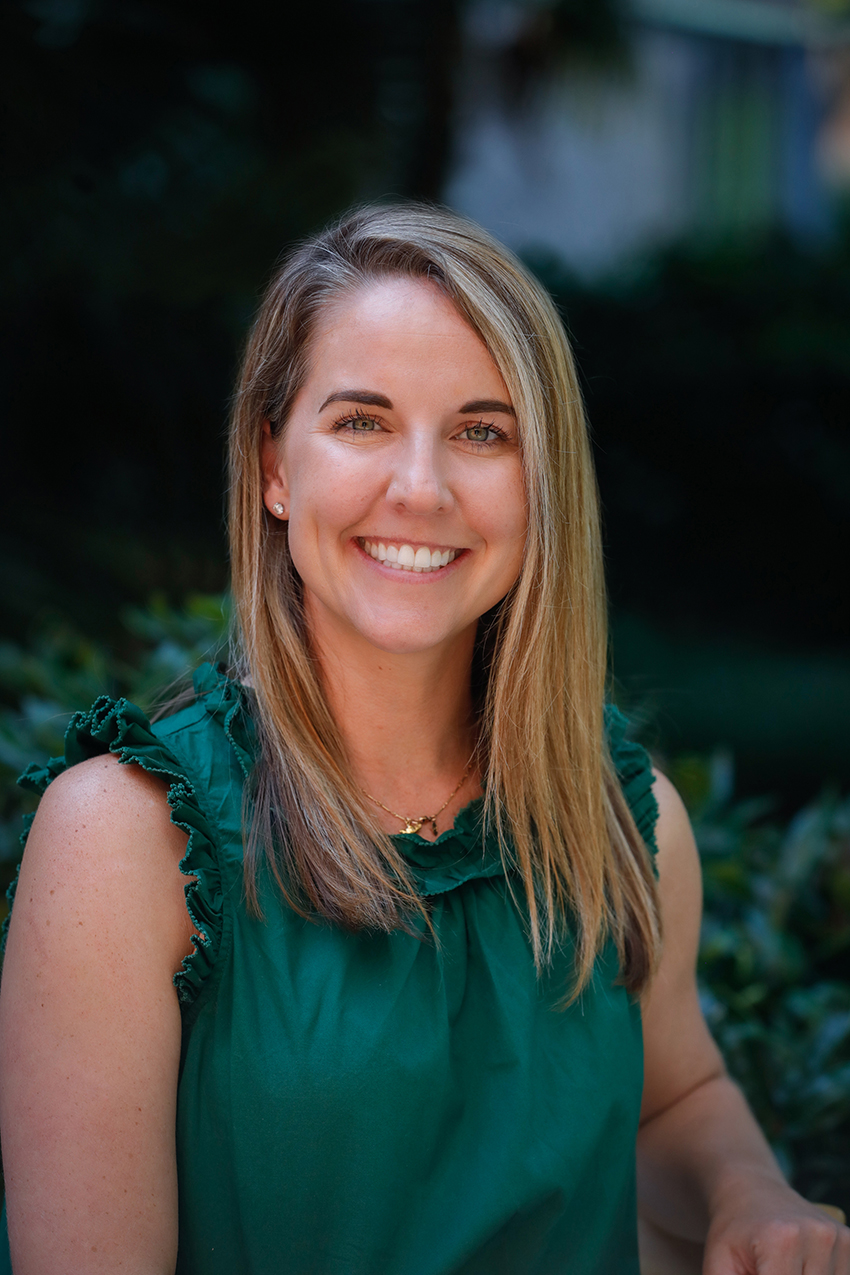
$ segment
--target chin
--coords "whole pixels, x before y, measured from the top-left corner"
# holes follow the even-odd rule
[[[463,639],[470,628],[475,629],[475,622],[460,629],[452,628],[433,623],[434,617],[410,615],[406,616],[391,615],[382,619],[373,615],[365,622],[356,626],[362,640],[379,650],[394,655],[414,655],[441,648],[450,648]]]
[[[422,605],[406,607],[370,606],[361,599],[346,598],[342,601],[332,597],[322,603],[316,594],[308,595],[305,607],[308,623],[319,643],[342,654],[350,642],[354,648],[372,647],[375,651],[395,656],[419,655],[429,651],[462,649],[476,630],[477,618],[470,619],[469,614],[458,616],[453,608],[451,614],[438,614],[439,608]]]
[[[397,630],[377,632],[367,632],[362,634],[363,639],[378,650],[394,655],[410,655],[423,653],[451,643],[451,637],[447,635],[430,637],[414,626],[410,626],[406,631]]]

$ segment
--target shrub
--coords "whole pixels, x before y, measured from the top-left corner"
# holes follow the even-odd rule
[[[15,786],[17,777],[31,762],[42,764],[47,756],[62,755],[64,732],[73,711],[86,707],[99,695],[123,696],[149,709],[171,688],[183,684],[187,671],[206,659],[218,659],[225,649],[229,618],[229,601],[219,596],[191,595],[180,609],[171,608],[162,597],[155,597],[146,609],[130,608],[123,615],[126,638],[119,651],[85,637],[63,620],[46,625],[28,648],[11,643],[0,644],[0,882],[3,892],[14,874],[20,854],[21,816],[34,806],[36,799]]]
[[[788,1175],[807,1198],[837,1204],[850,1214],[850,858],[850,801],[828,792],[786,821],[776,819],[768,800],[734,801],[729,757],[719,753],[709,760],[681,756],[670,765],[670,773],[688,803],[703,865],[705,900],[699,971],[703,1008],[732,1075],[739,1081]]]

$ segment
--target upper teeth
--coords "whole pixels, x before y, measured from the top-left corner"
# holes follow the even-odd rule
[[[363,539],[361,543],[364,550],[374,558],[390,565],[395,569],[422,572],[433,571],[445,566],[455,558],[458,551],[450,549],[442,550],[431,550],[424,546],[416,548],[408,544],[386,544],[382,542]]]

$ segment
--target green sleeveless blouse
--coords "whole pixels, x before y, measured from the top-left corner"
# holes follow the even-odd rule
[[[599,959],[592,983],[567,1011],[557,1006],[569,984],[572,952],[564,950],[544,977],[537,977],[523,921],[520,883],[507,881],[496,844],[482,836],[481,802],[473,802],[433,844],[416,835],[396,840],[429,904],[438,942],[404,933],[354,933],[306,921],[286,906],[269,878],[260,877],[261,921],[247,912],[242,882],[242,800],[257,749],[245,692],[209,664],[195,675],[195,704],[153,725],[128,701],[103,698],[70,722],[65,757],[28,772],[21,782],[40,792],[63,767],[108,750],[168,780],[172,820],[190,835],[182,870],[198,879],[186,887],[188,908],[202,937],[174,979],[183,1012],[183,1046],[178,1089],[179,1275],[637,1275],[635,1144],[642,1088],[642,1041],[639,1008],[619,985],[613,949]],[[625,738],[625,721],[615,709],[606,710],[611,751],[639,829],[651,847],[657,810],[647,754]],[[5,1234],[0,1269],[10,1270]]]

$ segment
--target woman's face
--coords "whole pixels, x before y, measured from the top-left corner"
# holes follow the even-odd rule
[[[324,312],[311,349],[311,370],[291,409],[281,443],[264,436],[265,503],[269,510],[280,501],[288,516],[290,553],[303,584],[306,616],[320,649],[349,650],[351,642],[365,642],[383,651],[404,654],[469,644],[479,617],[503,598],[519,575],[526,535],[526,506],[516,422],[505,383],[482,342],[443,294],[428,282],[391,277],[341,299]]]

